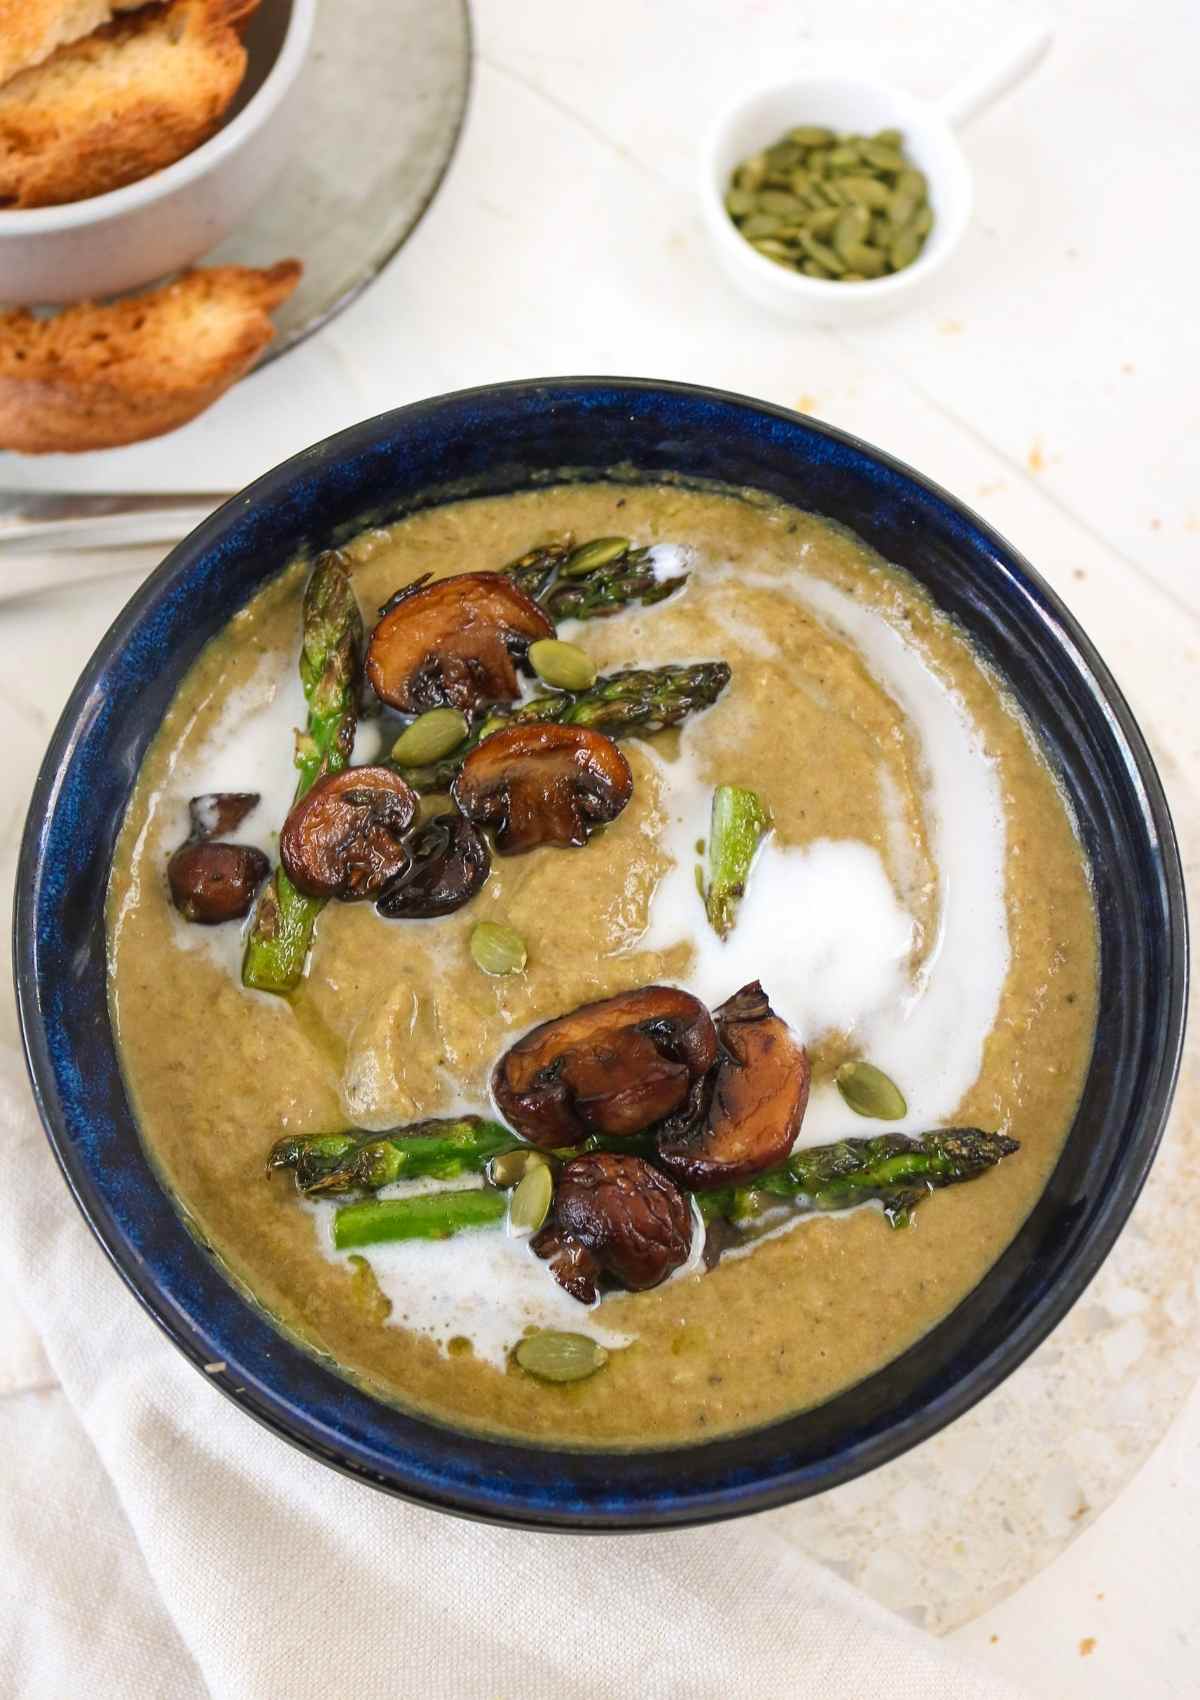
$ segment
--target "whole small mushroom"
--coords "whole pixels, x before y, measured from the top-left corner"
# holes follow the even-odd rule
[[[376,896],[410,863],[405,838],[418,812],[419,799],[408,783],[388,767],[364,766],[322,776],[291,809],[280,833],[280,860],[289,879],[307,897],[354,901]]]
[[[496,573],[465,573],[429,584],[422,581],[397,595],[386,608],[371,637],[364,665],[370,684],[382,701],[404,712],[416,714],[446,705],[470,716],[489,704],[513,702],[519,694],[515,660],[523,658],[531,642],[554,637],[554,625],[545,613],[509,579]]]
[[[638,1156],[595,1152],[570,1160],[559,1173],[549,1217],[531,1243],[536,1254],[547,1261],[558,1284],[583,1303],[595,1302],[604,1278],[635,1292],[656,1286],[689,1258],[694,1227],[689,1203],[672,1181]]]
[[[532,722],[505,728],[484,739],[465,759],[451,789],[460,812],[481,825],[494,828],[496,849],[506,855],[523,853],[543,845],[582,847],[595,827],[609,823],[621,813],[632,795],[633,777],[628,762],[611,738],[584,727]]]

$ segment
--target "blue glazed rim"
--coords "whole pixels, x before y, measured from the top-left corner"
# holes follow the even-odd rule
[[[607,1531],[688,1525],[769,1508],[850,1480],[932,1435],[998,1385],[1056,1325],[1096,1273],[1136,1200],[1162,1135],[1182,1051],[1187,988],[1187,926],[1181,865],[1165,796],[1143,739],[1116,685],[1078,624],[1035,571],[992,530],[928,479],[843,432],[762,402],[700,387],[645,380],[578,378],[495,385],[419,402],[348,429],[272,470],[199,526],[140,588],[101,642],[63,712],[35,786],[19,860],[14,926],[18,1011],[35,1096],[59,1164],[84,1216],[133,1294],[195,1366],[226,1365],[208,1380],[274,1433],[351,1476],[427,1506],[522,1527]],[[1001,670],[1033,721],[1074,805],[1092,863],[1102,935],[1101,1025],[1083,1100],[1062,1156],[1039,1203],[985,1279],[943,1322],[894,1362],[825,1405],[748,1434],[657,1452],[578,1452],[468,1434],[375,1400],[288,1337],[234,1285],[164,1192],[140,1145],[117,1066],[104,998],[103,899],[113,844],[143,752],[179,680],[205,641],[302,544],[318,548],[359,524],[463,493],[488,494],[552,481],[564,467],[624,480],[675,475],[750,485],[842,521],[924,581]]]

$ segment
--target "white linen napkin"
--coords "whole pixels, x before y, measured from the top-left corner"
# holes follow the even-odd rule
[[[7,1205],[0,1224],[0,1271],[42,1343],[54,1381],[25,1341],[25,1391],[0,1400],[0,1690],[41,1700],[398,1700],[618,1700],[697,1696],[704,1700],[1018,1700],[1015,1689],[963,1663],[814,1562],[799,1557],[774,1527],[786,1511],[706,1529],[639,1536],[572,1536],[499,1530],[405,1505],[310,1460],[248,1419],[176,1353],[123,1287],[76,1211],[38,1125],[18,1057],[0,1049],[0,1113]]]

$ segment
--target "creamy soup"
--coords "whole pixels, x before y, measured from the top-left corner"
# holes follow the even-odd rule
[[[246,924],[190,926],[170,904],[164,866],[187,832],[187,799],[208,791],[257,791],[262,799],[233,836],[274,860],[296,782],[290,749],[306,712],[297,674],[298,614],[310,563],[291,564],[209,644],[185,680],[142,766],[122,832],[110,884],[111,997],[125,1073],[145,1143],[180,1205],[231,1272],[285,1328],[380,1396],[461,1426],[589,1447],[670,1445],[749,1428],[824,1401],[902,1352],[964,1298],[1010,1241],[1042,1190],[1069,1128],[1092,1047],[1097,979],[1097,933],[1086,861],[1056,781],[1004,688],[912,579],[830,524],[777,504],[676,487],[580,485],[440,506],[359,538],[345,552],[368,632],[378,607],[412,579],[503,567],[547,535],[624,536],[651,546],[655,573],[687,582],[662,602],[559,627],[602,671],[721,659],[733,673],[717,702],[676,729],[620,742],[633,774],[633,800],[584,847],[494,857],[490,878],[470,904],[438,920],[384,920],[370,903],[329,903],[320,914],[305,978],[288,999],[245,989],[239,976]],[[966,1125],[1009,1135],[1021,1148],[975,1180],[924,1197],[909,1228],[893,1229],[877,1205],[771,1219],[771,1231],[734,1244],[707,1270],[698,1214],[687,1259],[661,1285],[584,1305],[561,1288],[527,1242],[495,1224],[451,1237],[335,1251],[330,1226],[339,1202],[300,1197],[290,1177],[264,1168],[275,1140],[350,1128],[380,1130],[467,1111],[494,1116],[487,1087],[497,1059],[530,1028],[594,1000],[656,983],[687,988],[712,1008],[755,979],[809,1054],[813,1087],[797,1145]],[[727,939],[709,927],[695,871],[703,863],[714,786],[753,788],[772,815]],[[609,1350],[602,1370],[567,1386],[536,1379],[513,1359],[531,1329],[582,1331]],[[868,1060],[901,1089],[907,1113],[885,1123],[855,1115],[832,1078],[848,1057]],[[528,949],[524,971],[492,978],[473,961],[468,940],[480,919],[512,927]],[[380,760],[403,723],[385,715],[359,722],[353,761]],[[395,1194],[485,1184],[480,1177],[398,1183]]]

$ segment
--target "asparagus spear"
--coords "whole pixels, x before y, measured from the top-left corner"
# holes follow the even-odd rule
[[[586,619],[611,615],[632,604],[652,605],[665,599],[686,582],[687,573],[668,580],[657,579],[648,548],[634,548],[627,538],[599,538],[574,548],[569,541],[535,548],[502,570],[557,621],[568,618]]]
[[[730,680],[730,669],[725,662],[707,662],[686,666],[665,666],[654,669],[632,669],[601,676],[587,691],[539,696],[508,711],[490,713],[459,748],[438,762],[419,767],[398,767],[403,778],[423,793],[446,791],[466,755],[491,733],[511,724],[546,721],[585,726],[618,737],[636,734],[649,735],[678,724],[693,713],[712,705]]]
[[[321,775],[340,771],[350,761],[357,719],[357,697],[363,625],[352,587],[335,553],[320,556],[306,589],[302,613],[302,642],[299,671],[308,709],[307,729],[297,737],[294,761],[299,773],[297,801]],[[246,986],[283,995],[293,990],[302,978],[316,918],[323,904],[298,892],[282,868],[277,868],[261,895],[247,941],[241,978]]]
[[[727,937],[733,926],[739,901],[744,894],[752,863],[760,843],[771,824],[770,814],[756,792],[733,785],[723,785],[714,789],[709,848],[710,877],[704,896],[708,920],[720,938]]]
[[[293,1169],[298,1189],[307,1194],[331,1194],[358,1190],[375,1191],[393,1182],[427,1176],[443,1180],[482,1170],[495,1154],[517,1147],[521,1142],[504,1126],[477,1116],[429,1120],[379,1135],[356,1131],[282,1139],[272,1148],[267,1167]]]
[[[726,1188],[697,1195],[697,1202],[706,1220],[721,1215],[740,1225],[752,1220],[780,1201],[790,1203],[800,1211],[840,1210],[872,1199],[881,1202],[892,1227],[909,1226],[914,1206],[935,1189],[974,1179],[1020,1148],[1017,1140],[979,1129],[958,1127],[936,1130],[912,1137],[896,1134],[844,1141],[794,1152],[784,1166],[755,1177],[747,1186]]]
[[[334,1215],[333,1243],[339,1251],[386,1242],[418,1238],[445,1239],[465,1229],[495,1225],[505,1216],[508,1195],[486,1187],[421,1194],[414,1197],[368,1200],[341,1206]]]

